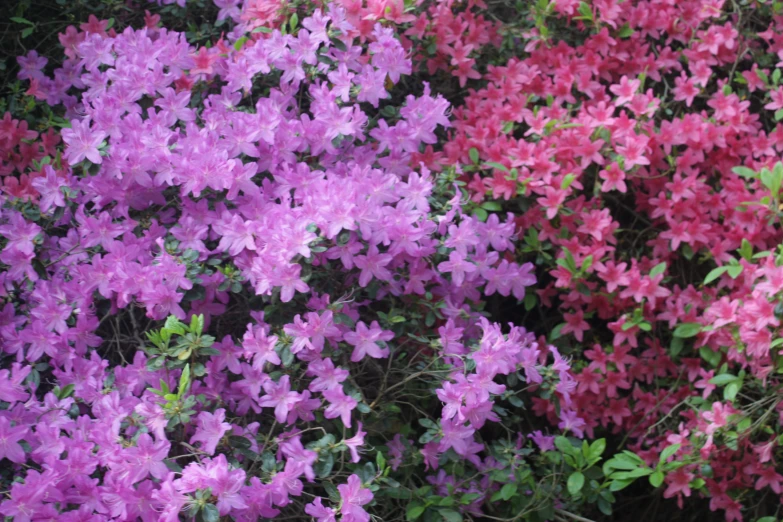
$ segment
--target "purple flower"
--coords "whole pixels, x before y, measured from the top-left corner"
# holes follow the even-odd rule
[[[356,326],[356,332],[347,332],[344,336],[345,341],[355,347],[350,358],[352,362],[357,362],[364,358],[365,354],[373,358],[384,358],[389,356],[389,348],[380,348],[378,341],[383,342],[391,340],[394,336],[393,332],[381,329],[377,321],[373,321],[369,328],[364,322],[359,321]]]
[[[337,488],[340,494],[342,502],[341,507],[342,522],[367,522],[371,519],[369,515],[362,507],[373,500],[373,493],[368,489],[363,487],[361,480],[358,475],[353,474],[348,479],[347,483],[339,485]]]
[[[5,416],[0,416],[0,460],[6,458],[12,462],[21,464],[26,460],[24,451],[18,441],[24,439],[28,431],[27,427],[18,425],[12,427],[9,419]]]
[[[64,156],[72,165],[78,164],[86,158],[91,162],[97,164],[101,164],[103,160],[98,148],[107,136],[106,132],[91,130],[89,120],[73,120],[70,128],[63,129],[61,133],[63,140],[67,145]]]
[[[211,455],[213,455],[217,446],[225,433],[231,429],[231,424],[225,422],[225,409],[221,408],[216,410],[214,414],[207,412],[201,412],[198,416],[198,426],[196,432],[191,438],[189,443],[202,442],[202,450]]]

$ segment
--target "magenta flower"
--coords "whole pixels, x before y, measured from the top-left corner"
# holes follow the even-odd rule
[[[366,432],[362,431],[362,423],[359,421],[356,435],[350,439],[346,439],[342,442],[348,447],[351,455],[351,461],[355,463],[359,462],[360,458],[358,452],[358,448],[364,445],[364,437],[366,434]]]
[[[389,281],[392,275],[386,267],[392,260],[392,256],[388,254],[381,254],[376,246],[374,245],[368,249],[367,255],[354,256],[354,262],[357,267],[361,269],[361,273],[359,279],[359,285],[365,288],[374,277],[382,281]]]
[[[367,522],[371,519],[369,515],[362,507],[373,500],[373,493],[368,489],[363,487],[361,480],[357,475],[353,474],[348,479],[347,483],[337,486],[342,502],[341,506],[342,522]]]
[[[130,458],[129,462],[132,466],[128,468],[131,475],[131,483],[135,483],[147,477],[148,474],[158,479],[163,479],[167,474],[169,470],[164,461],[167,457],[171,444],[165,440],[154,442],[152,438],[149,434],[143,433],[137,440],[136,447],[129,449],[127,453]]]
[[[455,250],[450,253],[448,261],[441,262],[437,269],[445,273],[451,273],[452,280],[455,285],[460,286],[462,285],[465,279],[465,275],[477,271],[477,266],[467,261],[466,262],[464,255]]]
[[[28,399],[29,395],[22,383],[32,370],[31,365],[22,365],[19,363],[12,363],[11,370],[5,369],[0,370],[0,400],[13,404],[18,401],[22,402]]]
[[[340,417],[343,423],[347,427],[351,427],[351,411],[356,408],[358,402],[350,396],[346,395],[341,387],[336,387],[323,392],[324,398],[331,404],[326,408],[324,416],[328,419]]]
[[[267,395],[263,396],[257,403],[262,407],[273,407],[276,420],[280,423],[285,423],[289,413],[301,399],[301,395],[297,392],[291,391],[290,378],[288,375],[283,375],[277,383],[270,379],[263,383],[263,388]]]
[[[9,419],[5,416],[0,416],[0,460],[6,458],[12,462],[20,464],[26,461],[24,450],[18,441],[24,439],[28,431],[28,427],[16,425],[12,427]]]
[[[86,158],[93,163],[97,164],[101,164],[103,160],[98,148],[107,136],[105,132],[91,130],[89,120],[73,120],[71,123],[71,128],[66,128],[62,130],[62,136],[63,140],[67,145],[64,157],[73,165],[78,164]]]
[[[196,432],[190,439],[190,443],[202,442],[202,450],[211,455],[215,453],[216,448],[224,434],[231,429],[231,424],[224,422],[225,418],[225,409],[221,408],[216,410],[214,414],[205,411],[198,414],[198,426]]]
[[[378,341],[384,342],[391,340],[394,336],[393,332],[382,330],[376,320],[371,323],[370,328],[363,322],[359,321],[356,326],[356,332],[347,332],[344,336],[344,340],[355,347],[350,358],[352,362],[357,362],[364,358],[365,355],[369,355],[374,358],[384,358],[389,356],[389,348],[382,348],[378,345]]]
[[[312,503],[305,505],[304,509],[306,513],[315,518],[316,518],[317,522],[335,522],[337,513],[334,509],[323,506],[321,497],[317,497]]]

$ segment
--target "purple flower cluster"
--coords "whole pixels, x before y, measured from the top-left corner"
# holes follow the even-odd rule
[[[385,118],[375,109],[393,97],[388,89],[412,68],[395,33],[378,25],[368,46],[345,36],[352,29],[338,7],[305,19],[296,34],[254,33],[230,46],[193,49],[181,34],[147,29],[87,35],[51,80],[39,72],[43,65],[30,56],[22,72],[65,109],[72,122],[63,132],[64,152],[35,186],[42,195],[35,215],[9,196],[1,196],[0,296],[9,300],[0,314],[0,339],[4,360],[16,361],[0,373],[0,458],[25,467],[0,512],[16,520],[176,520],[213,502],[219,515],[247,521],[274,516],[300,496],[327,452],[313,450],[308,432],[323,424],[338,434],[328,448],[348,451],[354,464],[365,439],[357,412],[369,407],[351,379],[353,369],[391,355],[400,339],[374,319],[371,305],[386,296],[442,302],[441,356],[457,369],[437,393],[445,404],[439,437],[422,450],[428,456],[452,450],[478,465],[476,430],[495,417],[492,398],[505,390],[493,378],[522,370],[530,384],[539,385],[546,356],[526,332],[515,328],[505,337],[470,306],[493,292],[522,299],[534,279],[531,268],[503,259],[513,249],[514,223],[492,216],[486,223],[461,212],[461,191],[421,166],[411,166],[411,154],[436,141],[435,131],[449,126],[447,102],[424,86],[422,96],[409,96]],[[122,315],[132,322],[144,319],[135,311],[142,310],[150,326],[168,318],[165,328],[185,339],[170,361],[164,360],[170,337],[151,337],[159,352],[132,350],[132,361],[121,361],[125,348],[106,342],[100,334]],[[368,521],[364,507],[374,499],[365,479],[353,473],[337,488],[340,499],[330,508],[319,497],[303,509],[320,520]],[[242,324],[244,333],[213,342],[202,331],[228,311],[233,293],[261,300],[276,316],[252,311]],[[566,364],[554,352],[558,394],[567,401],[572,387]],[[238,438],[244,451],[273,456],[258,474],[246,455],[233,453]],[[333,299],[330,294],[361,294],[365,300]],[[148,345],[134,328],[130,346]],[[464,358],[474,360],[474,370],[465,374]]]

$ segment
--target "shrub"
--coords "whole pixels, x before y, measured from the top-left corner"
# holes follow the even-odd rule
[[[6,493],[0,512],[16,521],[48,518],[250,520],[273,517],[330,520],[580,520],[614,516],[616,497],[661,496],[689,512],[722,511],[727,520],[774,520],[782,477],[775,468],[781,425],[779,315],[783,252],[778,222],[783,171],[779,150],[778,4],[744,2],[539,2],[528,4],[349,2],[325,4],[219,0],[213,5],[166,1],[108,19],[97,17],[61,31],[62,56],[48,47],[20,56],[0,130],[0,281],[5,304],[0,317],[0,457],[12,464],[0,472]],[[41,22],[18,17],[29,38]]]

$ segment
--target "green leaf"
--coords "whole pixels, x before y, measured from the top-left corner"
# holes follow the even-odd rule
[[[617,34],[619,38],[627,38],[634,34],[635,30],[634,29],[630,27],[630,25],[626,23],[619,30]]]
[[[562,436],[557,436],[554,441],[556,447],[564,454],[571,455],[575,453],[575,449],[571,442],[566,437]]]
[[[758,173],[750,168],[742,166],[737,167],[731,168],[733,172],[738,175],[747,178],[754,178],[758,177]]]
[[[488,215],[487,211],[482,208],[479,207],[474,210],[472,214],[476,217],[479,221],[484,222],[488,219]]]
[[[487,162],[483,165],[486,167],[490,167],[505,172],[509,172],[509,168],[504,165],[500,163],[494,162]]]
[[[665,462],[680,449],[681,445],[679,444],[675,444],[665,448],[661,453],[659,460],[660,464]]]
[[[195,315],[191,318],[190,327],[190,331],[199,337],[203,333],[204,323],[204,314],[199,314]]]
[[[455,497],[451,496],[448,496],[443,498],[438,502],[438,506],[441,507],[450,507],[455,505],[456,501]]]
[[[472,162],[472,163],[477,164],[479,161],[479,152],[476,148],[472,148],[470,149],[469,150],[469,157]]]
[[[219,512],[217,508],[214,504],[206,504],[201,511],[201,515],[204,522],[218,522],[220,518]]]
[[[719,277],[728,270],[729,266],[720,266],[710,271],[706,277],[704,281],[705,285],[710,283]]]
[[[650,277],[654,277],[660,274],[664,273],[667,267],[667,263],[666,262],[662,262],[655,266],[650,272]]]
[[[446,509],[442,509],[438,511],[446,522],[462,522],[463,519],[460,513],[454,510]]]
[[[488,211],[501,211],[502,207],[500,203],[495,201],[489,201],[482,204],[481,207],[482,208]]]
[[[743,270],[743,266],[741,265],[731,265],[733,266],[729,266],[727,271],[729,275],[732,279],[736,279],[741,274]]]
[[[34,26],[34,23],[24,18],[20,17],[11,17],[10,20],[15,22],[18,23],[27,25]]]
[[[248,37],[244,36],[240,38],[235,42],[234,47],[237,51],[241,50],[245,43],[249,40]]]
[[[339,492],[335,486],[330,482],[323,482],[323,486],[326,491],[329,498],[332,502],[338,503],[342,500]],[[273,462],[275,457],[272,457]]]
[[[684,343],[682,339],[674,337],[672,340],[670,347],[670,351],[671,357],[675,357],[681,353]]]
[[[406,500],[412,498],[412,495],[410,491],[405,489],[388,487],[383,490],[386,496],[391,498],[402,499]]]
[[[385,469],[386,461],[386,460],[383,454],[379,451],[378,451],[376,455],[376,464],[378,468],[379,471]]]
[[[228,436],[228,443],[232,448],[241,449],[250,449],[251,445],[251,441],[245,437],[233,435]]]
[[[584,475],[580,471],[576,471],[570,475],[567,481],[567,488],[569,492],[572,496],[576,496],[581,490],[584,485],[585,479]]]
[[[348,48],[344,42],[338,38],[335,37],[330,39],[330,43],[340,51],[345,52],[346,52]]]
[[[503,486],[500,491],[500,495],[503,500],[508,500],[512,498],[516,494],[518,487],[516,483],[510,483]]]
[[[589,458],[597,458],[601,456],[605,450],[606,446],[606,440],[602,438],[595,441],[590,445],[588,453]]]
[[[427,418],[421,418],[417,421],[422,427],[435,430],[439,429],[438,425],[434,422],[431,420]]]
[[[578,11],[584,19],[592,21],[593,19],[593,14],[589,4],[583,1],[579,3]]]
[[[294,13],[289,20],[289,26],[292,32],[295,30],[298,24],[298,14]]]
[[[649,477],[649,481],[652,486],[656,488],[660,486],[663,482],[664,478],[664,473],[660,471],[656,471]]]
[[[707,346],[702,346],[699,350],[700,356],[714,367],[717,367],[722,357],[721,353],[713,351],[712,349]]]
[[[727,385],[724,389],[723,394],[724,399],[728,401],[733,401],[740,390],[742,382],[739,380],[735,380]]]
[[[783,182],[783,165],[779,162],[775,164],[775,165],[772,171],[766,168],[761,170],[760,177],[763,184],[770,192],[773,197],[777,197]]]
[[[63,387],[58,395],[58,398],[62,400],[63,399],[70,397],[74,392],[75,387],[74,384],[67,384],[67,385]]]
[[[414,503],[409,505],[406,511],[406,519],[409,521],[414,521],[418,519],[425,511],[426,507],[419,504]]]
[[[576,179],[576,175],[572,173],[570,173],[566,175],[561,183],[561,190],[565,190],[569,188],[571,185]]]
[[[718,375],[709,380],[709,383],[718,386],[724,386],[736,380],[737,380],[737,376],[727,373],[725,374]]]
[[[682,323],[676,327],[673,333],[673,337],[684,338],[690,338],[695,336],[701,331],[702,325],[698,323]]]
[[[185,331],[184,324],[179,321],[175,316],[169,316],[164,324],[164,329],[168,330],[171,333],[175,333],[179,335],[184,335]]]
[[[751,243],[744,237],[742,240],[740,249],[738,251],[743,258],[748,261],[751,261],[753,256],[753,247]]]
[[[593,262],[594,259],[592,255],[588,255],[582,262],[581,267],[581,271],[585,272],[585,271],[589,270],[592,266]]]
[[[190,384],[190,375],[191,377],[190,368],[190,364],[187,364],[182,371],[179,382],[178,397],[182,397],[185,393]]]
[[[331,474],[335,461],[334,455],[331,453],[323,453],[323,452],[319,455],[319,459],[314,468],[314,470],[319,478],[323,478],[328,476]]]
[[[35,28],[33,27],[29,27],[24,29],[21,31],[21,36],[22,38],[26,38],[29,36],[34,32]]]

